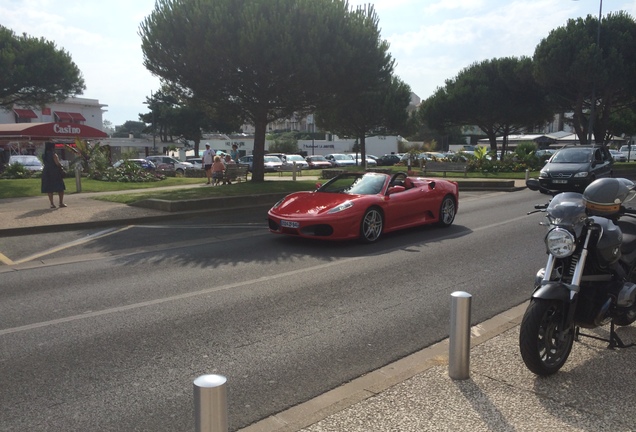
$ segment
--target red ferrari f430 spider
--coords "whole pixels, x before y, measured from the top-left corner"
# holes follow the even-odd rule
[[[458,207],[458,186],[456,182],[441,179],[409,176],[401,171],[392,175],[368,172],[370,173],[344,173],[335,177],[314,191],[292,193],[279,201],[268,212],[269,229],[273,233],[328,240],[360,239],[365,242],[375,242],[384,233],[425,224],[436,224],[442,227],[448,227],[453,223]]]

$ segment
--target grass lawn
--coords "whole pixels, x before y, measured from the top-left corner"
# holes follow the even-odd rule
[[[296,181],[292,181],[292,173],[283,173],[283,177],[290,181],[281,181],[278,173],[265,174],[265,181],[261,183],[244,182],[222,187],[202,187],[205,178],[168,177],[164,180],[156,182],[133,183],[97,181],[85,178],[81,178],[81,187],[82,193],[96,192],[113,192],[114,194],[106,194],[98,199],[127,203],[149,198],[155,198],[171,200],[184,199],[193,199],[216,196],[228,196],[242,194],[282,193],[303,190],[313,190],[317,181],[303,179],[307,176],[320,176],[321,170],[303,171],[303,176],[297,175]],[[42,195],[40,191],[41,179],[16,179],[14,180],[0,180],[0,199],[38,196]],[[525,179],[525,173],[521,173],[500,173],[496,174],[468,173],[468,178],[515,179]],[[65,178],[66,194],[77,193],[75,178]],[[192,188],[181,188],[177,190],[163,191],[155,190],[144,192],[145,189],[174,186],[187,186],[192,184]],[[464,179],[463,173],[448,173],[448,179]],[[390,168],[392,172],[405,171],[407,167],[381,167]],[[440,173],[427,173],[432,177],[443,175]],[[121,193],[121,191],[129,191],[132,193]],[[327,180],[318,180],[322,182]]]

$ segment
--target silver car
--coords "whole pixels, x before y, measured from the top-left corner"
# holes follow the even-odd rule
[[[11,155],[8,164],[19,164],[24,166],[26,170],[31,171],[43,171],[43,166],[41,162],[37,156],[31,155]]]

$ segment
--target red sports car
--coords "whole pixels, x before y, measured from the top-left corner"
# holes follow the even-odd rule
[[[414,226],[434,223],[443,227],[448,227],[453,223],[458,207],[458,186],[456,182],[439,179],[408,176],[401,172],[391,176],[383,173],[345,173],[335,177],[314,191],[292,193],[275,204],[268,213],[269,228],[271,232],[310,238],[337,240],[359,238],[365,242],[374,242],[380,238],[381,234]]]

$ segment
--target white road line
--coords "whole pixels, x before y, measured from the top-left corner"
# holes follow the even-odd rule
[[[322,264],[307,268],[299,269],[287,272],[269,276],[265,276],[247,281],[227,284],[207,289],[153,300],[92,312],[36,323],[8,329],[0,330],[0,336],[46,327],[52,326],[63,323],[71,322],[142,308],[180,300],[235,288],[242,287],[273,280],[292,277],[296,275],[311,272],[329,267],[335,265],[345,264],[367,258],[364,256],[359,256]]]

